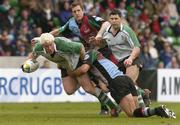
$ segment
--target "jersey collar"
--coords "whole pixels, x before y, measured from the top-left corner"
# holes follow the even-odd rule
[[[123,29],[123,24],[121,22],[120,27],[120,31],[124,30]]]
[[[124,24],[120,23],[120,31],[124,30],[123,29],[123,25]],[[109,33],[112,26],[110,25],[107,29],[107,30]]]
[[[112,34],[114,37],[115,36],[120,32],[123,30],[123,24],[121,22],[120,27],[120,28],[114,36],[111,31],[110,30],[112,26],[110,25],[108,29],[108,32]]]

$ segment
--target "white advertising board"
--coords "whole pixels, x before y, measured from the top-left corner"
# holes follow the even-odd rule
[[[180,70],[178,69],[158,69],[158,73],[156,74],[158,74],[157,79],[158,79],[157,84],[157,100],[161,102],[180,102]]]
[[[68,102],[66,101],[74,102],[89,102],[98,101],[95,97],[84,92],[85,91],[81,88],[72,95],[67,95],[64,90],[63,88],[60,70],[54,69],[39,69],[36,71],[32,73],[24,73],[19,69],[11,69],[3,68],[5,69],[0,69],[0,102]]]

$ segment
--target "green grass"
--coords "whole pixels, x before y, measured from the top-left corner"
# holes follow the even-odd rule
[[[99,104],[97,103],[25,103],[21,104],[11,103],[3,103],[1,104],[0,105],[0,125],[180,125],[180,104],[176,103],[166,103],[167,107],[172,109],[176,112],[177,118],[175,119],[167,119],[154,116],[155,117],[145,118],[129,118],[123,113],[122,112],[118,118],[113,118],[106,116],[100,116],[96,114],[99,112]],[[157,106],[160,104],[155,103],[154,102],[152,106]]]

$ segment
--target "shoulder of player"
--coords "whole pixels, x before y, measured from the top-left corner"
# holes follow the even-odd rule
[[[36,52],[37,51],[42,51],[43,49],[42,45],[38,42],[34,45],[33,50],[34,51]]]
[[[102,18],[97,16],[88,16],[89,19],[94,19],[96,21],[106,21]]]
[[[110,28],[113,26],[110,24],[106,27],[105,32],[110,32]]]
[[[71,40],[65,37],[55,37],[55,43],[57,44],[65,42],[71,42]]]
[[[122,31],[123,32],[127,32],[125,33],[132,34],[130,33],[134,32],[131,27],[127,24],[121,24],[122,26],[121,25],[122,29],[121,27]]]
[[[71,20],[75,20],[75,19],[73,16],[69,18],[68,22],[73,21]]]
[[[65,37],[56,37],[55,40],[55,44],[59,46],[70,44],[78,44],[76,45],[80,44],[78,45],[84,45],[82,43],[78,42],[74,42],[71,40]]]
[[[92,20],[100,21],[104,21],[104,19],[100,17],[96,16],[85,15],[83,16],[87,16],[89,20],[94,19]],[[69,18],[68,22],[75,21],[75,18],[73,16]]]
[[[66,27],[71,24],[75,22],[76,22],[74,17],[70,17],[64,26],[61,27]]]

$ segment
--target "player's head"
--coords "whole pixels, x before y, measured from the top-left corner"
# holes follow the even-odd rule
[[[41,33],[40,39],[40,43],[44,49],[45,49],[47,53],[52,54],[54,51],[55,50],[54,45],[54,41],[55,39],[53,35],[49,33],[43,33],[42,35]]]
[[[119,28],[120,27],[121,19],[121,14],[119,10],[117,9],[115,9],[111,11],[109,15],[109,21],[114,28]]]
[[[75,19],[79,22],[83,19],[84,14],[84,10],[82,4],[78,2],[77,3],[76,1],[72,3],[71,6],[72,13]]]

